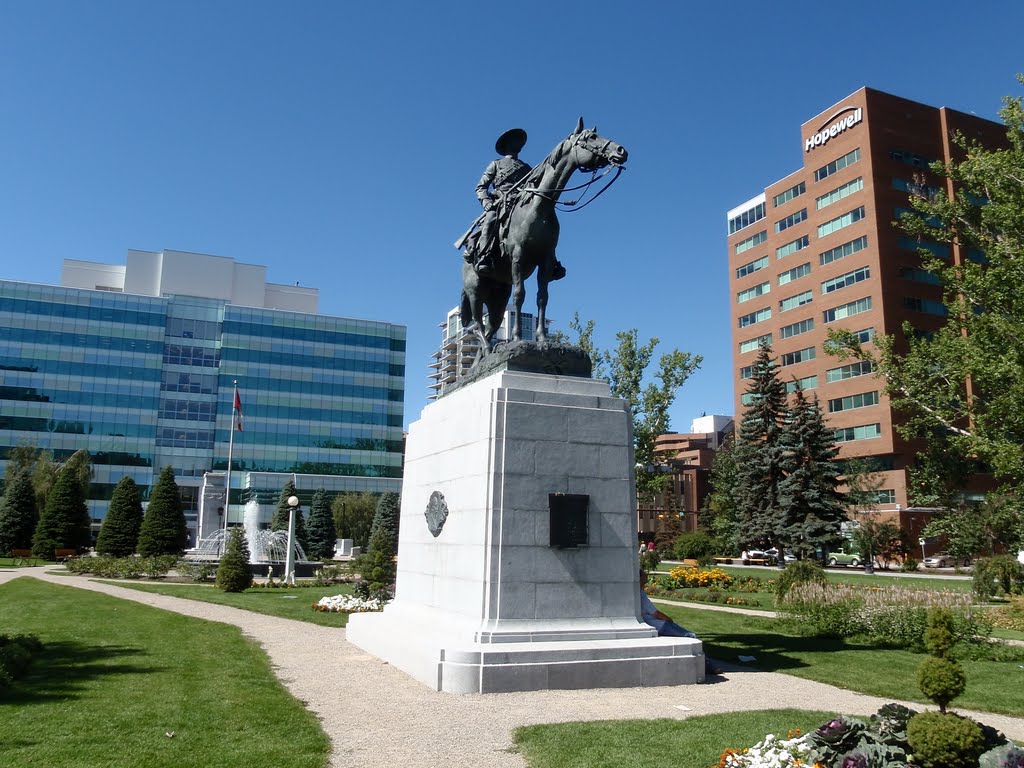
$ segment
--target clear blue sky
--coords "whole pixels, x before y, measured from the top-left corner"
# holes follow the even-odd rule
[[[122,263],[128,248],[194,250],[267,266],[269,281],[320,287],[322,313],[395,321],[408,326],[406,421],[415,420],[426,401],[427,363],[440,338],[437,324],[458,300],[460,259],[451,244],[479,211],[473,189],[501,131],[519,125],[531,136],[522,158],[535,163],[572,130],[579,115],[631,152],[627,170],[607,195],[585,211],[563,217],[559,256],[570,275],[552,286],[549,314],[563,330],[574,311],[597,322],[599,344],[610,345],[617,330],[633,327],[671,347],[704,355],[704,367],[685,385],[672,412],[672,427],[683,432],[700,412],[730,413],[733,405],[724,212],[800,166],[800,124],[863,85],[994,119],[1003,95],[1020,93],[1013,75],[1024,68],[1014,37],[1024,25],[1024,3],[1005,1],[709,3],[677,2],[242,2],[67,2],[8,0],[0,4],[0,278],[57,283],[63,257]]]

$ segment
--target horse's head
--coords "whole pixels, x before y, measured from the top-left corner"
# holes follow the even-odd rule
[[[625,148],[618,144],[599,135],[596,128],[586,130],[581,116],[576,128],[567,140],[571,144],[574,159],[578,168],[585,170],[593,170],[605,167],[610,164],[620,166],[626,162],[628,154]]]

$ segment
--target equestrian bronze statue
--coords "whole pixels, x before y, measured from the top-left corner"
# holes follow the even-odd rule
[[[556,205],[565,210],[579,210],[598,196],[616,179],[627,159],[627,151],[620,145],[598,135],[596,129],[585,129],[581,117],[575,130],[532,170],[517,158],[527,138],[520,128],[507,132],[497,141],[496,150],[504,157],[488,166],[477,190],[485,211],[456,243],[457,248],[467,247],[462,269],[463,283],[460,313],[463,327],[472,330],[480,340],[480,357],[489,353],[511,296],[514,307],[511,340],[520,341],[522,333],[521,312],[525,297],[525,281],[536,271],[537,293],[536,341],[546,341],[546,312],[549,283],[564,276],[565,270],[555,257],[559,234]],[[581,198],[598,179],[598,170],[617,172],[590,200],[574,209],[565,207],[580,201],[558,202],[563,192],[582,190]],[[579,187],[569,188],[567,183],[577,170],[591,172],[594,178]]]

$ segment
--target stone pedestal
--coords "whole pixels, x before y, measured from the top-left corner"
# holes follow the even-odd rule
[[[455,693],[680,684],[703,680],[704,660],[701,641],[660,637],[640,620],[631,422],[624,401],[610,397],[605,381],[503,370],[476,381],[427,406],[408,434],[403,486],[396,598],[381,614],[353,614],[347,629],[347,639],[436,689]],[[588,508],[569,529],[579,546],[553,546],[552,525],[560,529],[566,499]]]

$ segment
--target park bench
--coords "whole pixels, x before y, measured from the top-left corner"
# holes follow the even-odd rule
[[[721,557],[717,556],[713,558],[715,563],[719,565],[726,564],[732,564],[734,558],[728,557]]]
[[[62,563],[68,559],[77,556],[77,549],[56,549],[54,554],[55,556],[55,560]]]
[[[682,561],[682,565],[685,567],[690,567],[692,568],[699,567],[699,563],[698,560],[694,559],[687,558]]]
[[[766,558],[747,558],[742,561],[744,565],[768,565],[773,564]]]
[[[14,561],[13,566],[26,565],[36,565],[36,558],[34,557],[31,549],[11,549],[11,556]]]

